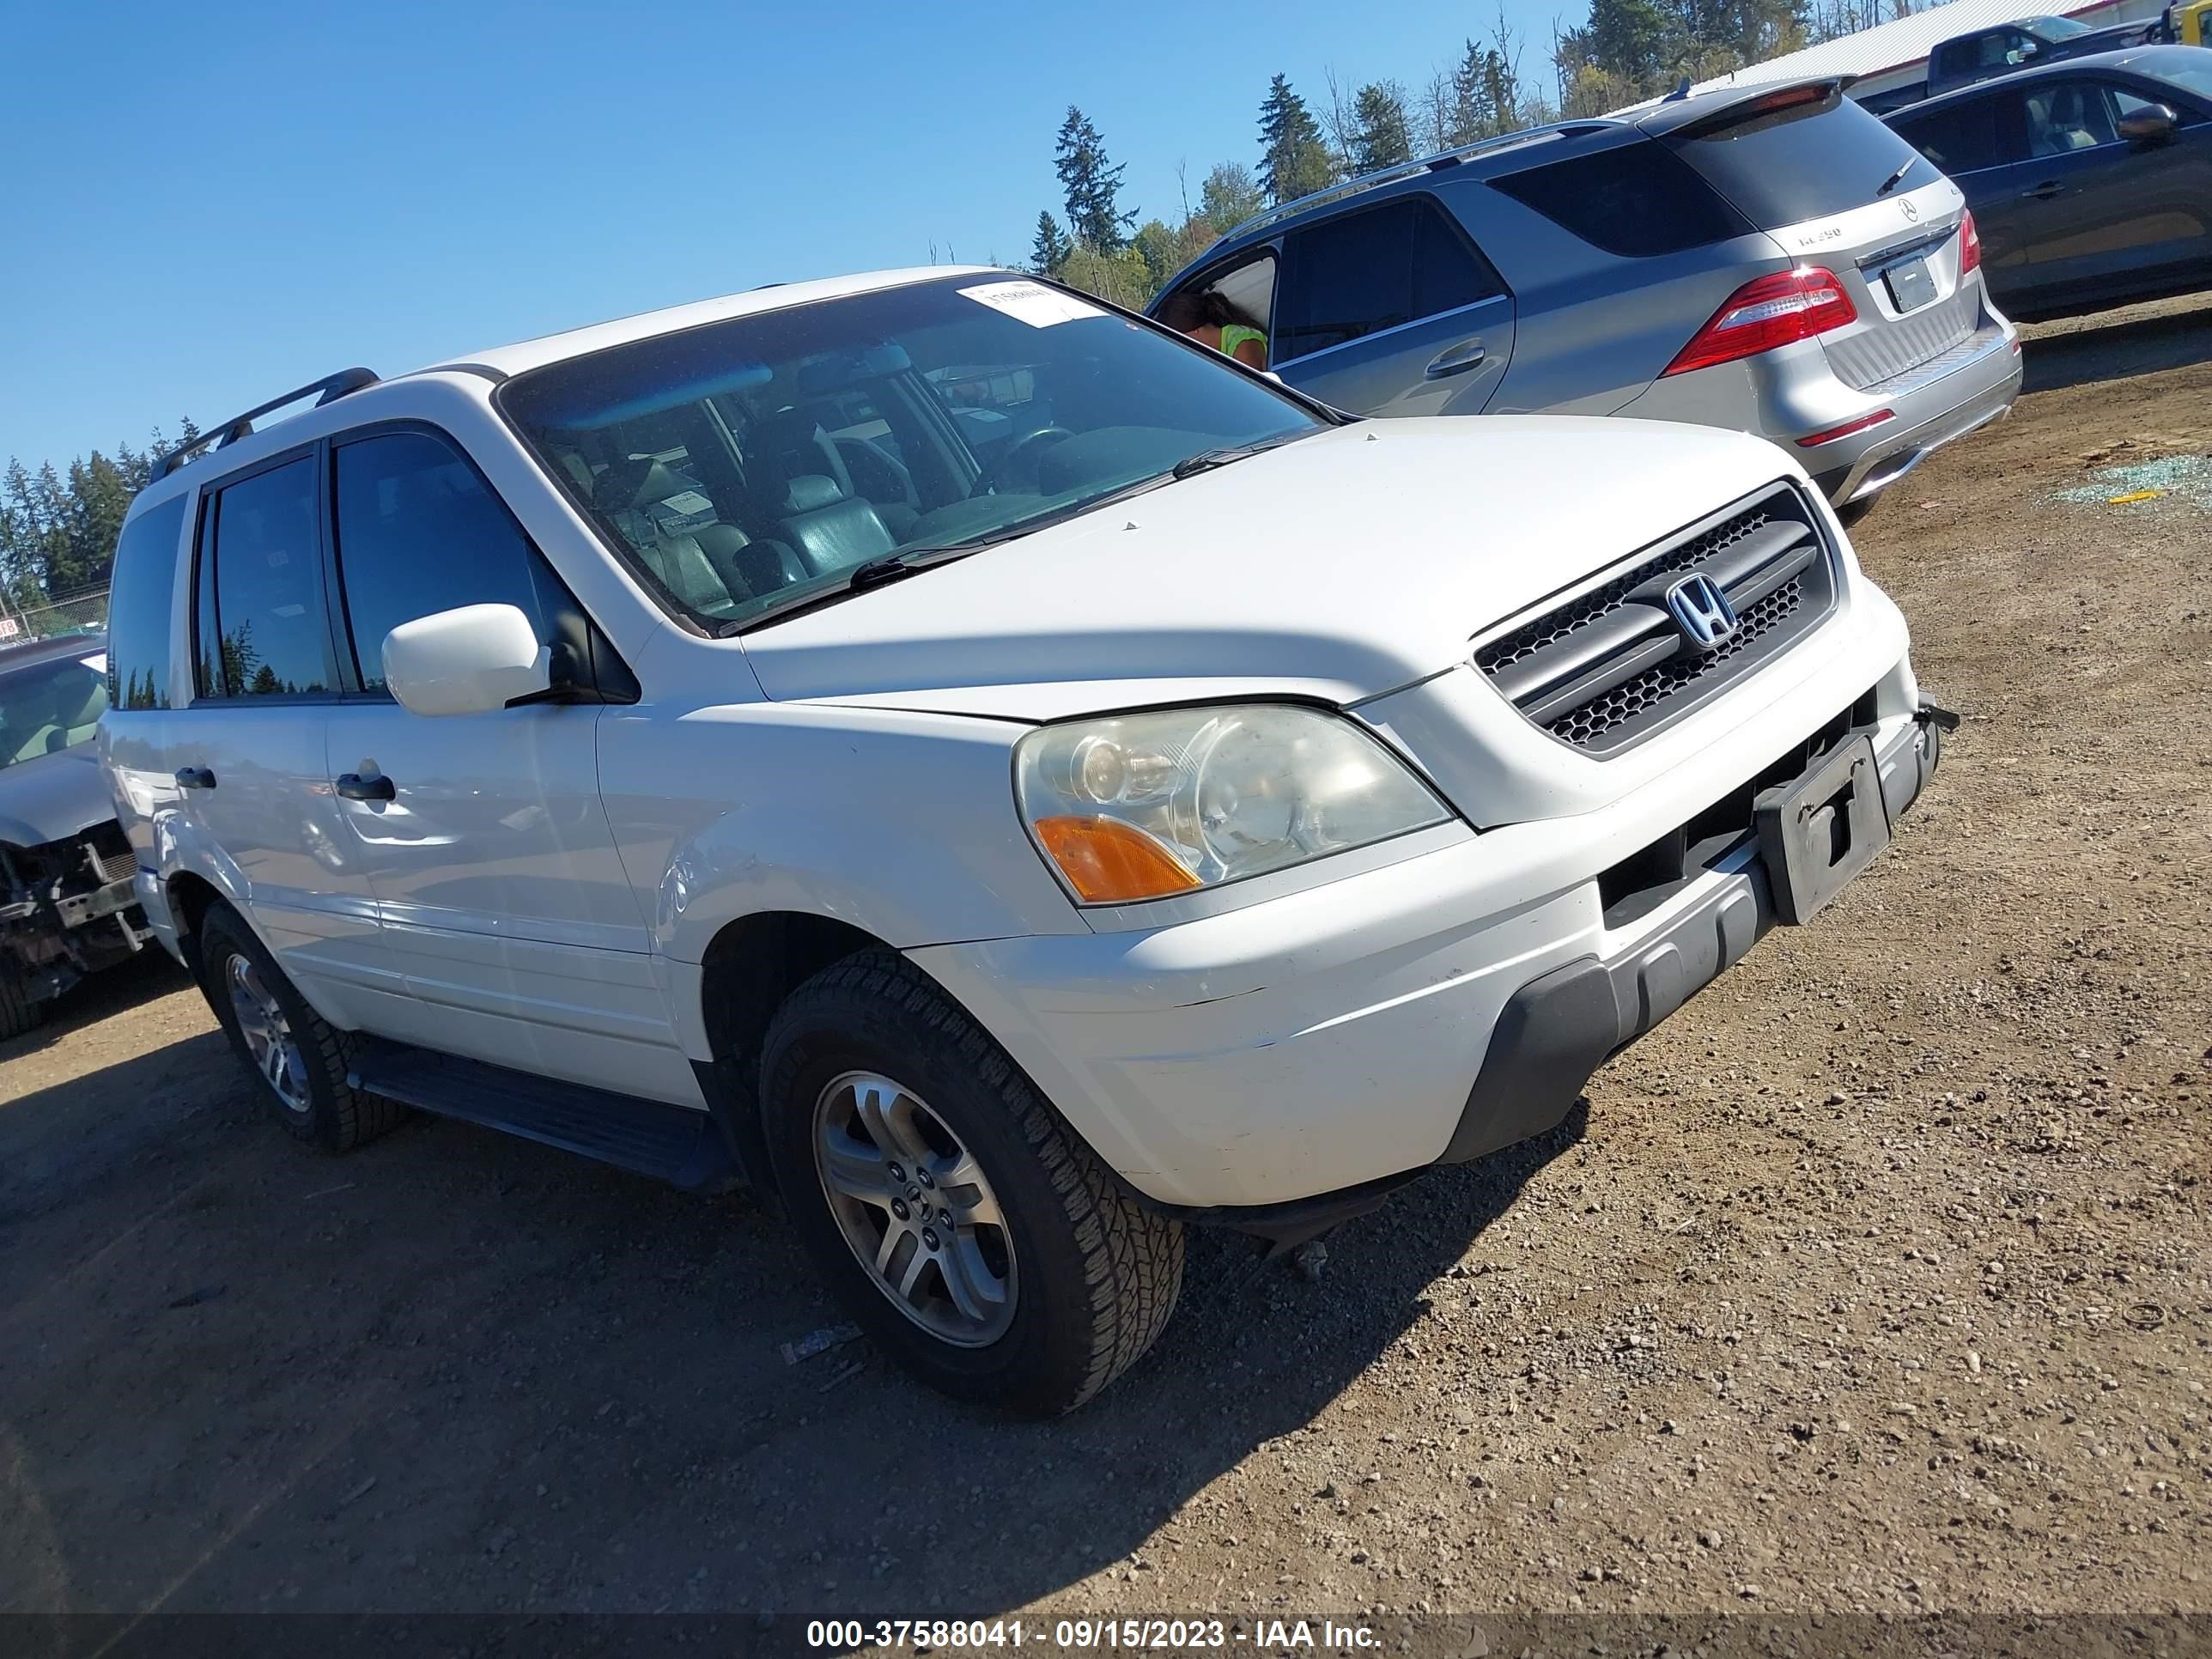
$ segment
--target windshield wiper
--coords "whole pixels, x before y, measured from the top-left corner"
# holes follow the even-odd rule
[[[1281,434],[1242,445],[1212,448],[1198,452],[1176,463],[1168,474],[1174,481],[1181,481],[1192,476],[1261,453],[1304,435],[1301,431],[1287,434]]]
[[[1899,167],[1879,187],[1876,192],[1877,198],[1887,196],[1911,171],[1918,157],[1915,155]]]

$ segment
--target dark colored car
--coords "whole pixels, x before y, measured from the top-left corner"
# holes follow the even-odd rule
[[[2061,62],[1923,102],[1888,116],[1889,124],[1963,189],[1982,238],[1984,276],[1995,299],[2016,318],[2060,315],[2212,286],[2212,52],[2190,46],[2157,46]]]
[[[18,1036],[40,1024],[51,1002],[87,973],[133,956],[150,937],[134,893],[135,860],[118,824],[94,738],[109,701],[106,637],[85,635],[0,649],[0,1041]]]
[[[2063,15],[2033,16],[1976,31],[1938,43],[1929,58],[1928,94],[1935,96],[2029,67],[2176,40],[2170,11],[2157,18],[2095,28]]]

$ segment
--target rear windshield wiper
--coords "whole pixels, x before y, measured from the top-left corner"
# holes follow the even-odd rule
[[[1176,481],[1261,453],[1307,434],[1302,432],[1277,434],[1243,445],[1218,447],[1197,452],[1176,464],[1168,476]]]
[[[1910,158],[1901,165],[1880,185],[1875,193],[1877,198],[1887,196],[1911,171],[1919,158],[1916,155]]]

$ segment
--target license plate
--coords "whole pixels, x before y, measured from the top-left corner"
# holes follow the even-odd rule
[[[1832,900],[1889,842],[1891,830],[1881,792],[1879,767],[1870,737],[1854,737],[1804,776],[1761,793],[1755,803],[1755,817],[1762,854],[1778,920],[1790,924],[1804,923]]]
[[[1924,258],[1917,257],[1890,266],[1884,275],[1893,304],[1899,313],[1909,312],[1936,299],[1936,283]]]

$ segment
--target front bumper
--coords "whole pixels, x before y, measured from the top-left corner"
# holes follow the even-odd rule
[[[1150,930],[1005,939],[918,948],[909,954],[993,1033],[1124,1184],[1158,1206],[1272,1233],[1291,1232],[1299,1212],[1387,1185],[1444,1158],[1476,1156],[1556,1123],[1596,1064],[1739,957],[1773,919],[1755,844],[1714,854],[1641,908],[1610,903],[1604,878],[1674,826],[1687,823],[1823,725],[1809,717],[1768,739],[1708,750],[1613,808],[1413,847],[1399,860],[1224,912]],[[1847,716],[1871,732],[1892,815],[1911,803],[1935,763],[1938,740],[1917,714],[1917,690],[1900,660]],[[1522,989],[1570,965],[1593,960],[1605,970],[1570,1003],[1533,1008]],[[1540,1097],[1487,1083],[1540,1070],[1549,1081]]]
[[[1755,836],[1719,861],[1704,894],[1632,951],[1609,959],[1591,956],[1547,971],[1521,987],[1505,1005],[1458,1127],[1439,1162],[1464,1162],[1541,1133],[1561,1122],[1602,1061],[1651,1029],[1737,961],[1787,913]],[[1939,763],[1946,713],[1926,704],[1913,724],[1875,747],[1884,817],[1891,824],[1915,803]]]

